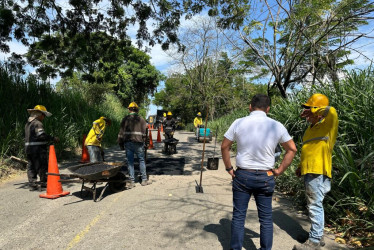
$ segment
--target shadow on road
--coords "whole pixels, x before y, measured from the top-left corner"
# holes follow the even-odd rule
[[[297,236],[300,235],[304,235],[309,233],[302,228],[298,221],[286,214],[282,211],[278,209],[274,209],[276,210],[273,210],[273,221],[280,229],[284,231],[289,235],[295,240],[297,240]]]
[[[226,250],[230,249],[230,245],[231,225],[231,221],[228,219],[224,218],[219,221],[219,224],[211,224],[204,226],[204,230],[208,232],[216,234],[220,243],[221,243],[223,249]],[[254,238],[259,238],[260,236],[259,234],[249,229],[245,228],[244,231],[244,236],[243,247],[244,249],[253,250],[257,249],[255,245],[251,239]]]

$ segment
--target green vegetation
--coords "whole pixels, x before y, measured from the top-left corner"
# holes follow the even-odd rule
[[[308,124],[299,117],[301,110],[300,104],[305,102],[312,93],[322,93],[328,96],[330,100],[330,105],[337,109],[339,117],[339,132],[337,142],[334,149],[333,162],[333,177],[332,188],[325,200],[325,217],[328,224],[332,225],[347,238],[352,242],[359,241],[367,245],[373,245],[374,221],[374,98],[374,70],[370,68],[366,70],[350,72],[346,79],[329,86],[314,87],[308,90],[304,89],[290,96],[288,100],[284,99],[272,106],[269,116],[279,121],[285,125],[298,147],[299,151],[291,166],[283,175],[277,178],[277,188],[281,191],[291,195],[298,206],[305,206],[304,190],[302,179],[297,178],[294,173],[299,163],[300,146],[303,134]],[[220,129],[218,139],[222,139],[225,132],[233,121],[248,114],[247,109],[242,109],[209,123],[208,127]]]
[[[60,156],[69,152],[74,153],[76,149],[81,147],[83,134],[87,134],[92,126],[92,122],[101,116],[105,116],[113,120],[112,126],[107,129],[104,136],[104,146],[115,143],[119,129],[119,125],[121,120],[128,110],[123,107],[116,95],[109,93],[105,93],[102,99],[96,102],[89,102],[84,88],[80,91],[76,89],[57,92],[47,83],[38,81],[34,76],[30,75],[24,78],[16,74],[12,74],[3,64],[0,68],[0,93],[2,116],[0,123],[1,138],[0,145],[0,158],[6,158],[12,155],[24,158],[24,127],[28,117],[27,109],[33,108],[36,104],[43,104],[53,115],[45,119],[44,124],[46,132],[51,134],[60,138],[60,142],[55,145],[57,154]]]

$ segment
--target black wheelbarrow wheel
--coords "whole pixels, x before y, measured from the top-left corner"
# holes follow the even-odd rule
[[[114,193],[119,192],[125,190],[126,184],[126,176],[124,173],[120,172],[119,171],[116,175],[110,178],[109,187],[110,191]]]

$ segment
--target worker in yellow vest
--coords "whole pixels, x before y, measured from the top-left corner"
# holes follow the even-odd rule
[[[196,116],[194,120],[194,125],[196,133],[196,138],[198,138],[199,129],[202,124],[203,124],[202,121],[201,112],[198,112],[197,114],[197,118]]]
[[[102,160],[103,162],[104,158],[104,151],[103,151],[101,143],[106,127],[111,125],[111,120],[103,116],[98,119],[94,121],[92,127],[87,136],[85,142],[85,146],[87,146],[87,148],[90,158],[90,162],[97,162]]]
[[[308,236],[304,237],[305,243],[301,244],[295,245],[293,249],[316,249],[324,245],[323,235],[324,229],[324,216],[323,201],[325,196],[331,189],[332,152],[336,141],[338,128],[338,117],[336,109],[329,105],[329,100],[325,95],[317,93],[312,95],[305,104],[302,105],[303,109],[301,117],[306,119],[310,124],[304,134],[301,152],[301,160],[299,168],[295,171],[297,176],[304,176],[305,191],[306,195],[311,225],[310,231]],[[298,239],[302,240],[302,236]]]

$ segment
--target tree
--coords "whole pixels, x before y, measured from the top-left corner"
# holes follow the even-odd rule
[[[283,97],[287,98],[287,90],[299,83],[308,82],[314,84],[317,79],[322,82],[322,78],[327,77],[332,81],[337,81],[339,69],[353,62],[347,57],[353,49],[352,45],[358,40],[367,36],[371,31],[359,32],[359,28],[373,18],[374,4],[367,0],[345,0],[341,1],[335,0],[273,0],[275,1],[266,0],[262,1],[251,1],[250,9],[244,6],[249,1],[237,1],[236,11],[231,13],[220,7],[221,2],[214,2],[215,9],[209,13],[218,17],[221,28],[238,30],[238,35],[245,45],[236,42],[237,36],[231,41],[241,47],[248,60],[255,63],[254,67],[260,67],[270,73],[269,88],[276,87]],[[228,5],[223,2],[223,6]]]
[[[103,33],[92,33],[89,40],[84,39],[81,35],[76,35],[75,41],[81,40],[79,43],[65,43],[60,35],[42,37],[40,41],[31,45],[27,57],[30,64],[36,68],[39,75],[44,78],[55,76],[57,73],[61,75],[63,80],[61,84],[70,86],[74,85],[79,87],[83,84],[78,81],[97,86],[88,89],[97,90],[101,93],[106,89],[109,91],[114,90],[116,94],[120,97],[123,103],[134,101],[141,103],[146,99],[148,94],[152,93],[158,85],[159,81],[163,79],[163,75],[153,66],[150,63],[150,57],[145,53],[131,46],[129,41],[116,39]],[[70,60],[64,60],[69,54]],[[92,46],[87,46],[87,43],[92,43]]]
[[[3,0],[0,5],[0,50],[4,52],[9,52],[9,47],[8,42],[11,41],[12,37],[21,42],[26,46],[45,35],[49,35],[59,32],[65,40],[73,39],[77,34],[88,35],[94,32],[101,32],[106,33],[121,40],[129,38],[128,30],[131,25],[138,25],[136,36],[138,45],[142,46],[146,41],[150,47],[157,43],[161,44],[163,48],[167,49],[171,43],[177,42],[176,32],[179,25],[183,7],[179,1],[171,1],[165,0],[161,1],[119,0],[108,1],[102,0],[72,0],[68,1],[46,0],[19,1],[7,0]],[[155,25],[153,31],[150,31],[147,26],[147,22],[151,22]]]
[[[209,110],[211,120],[221,111],[216,109],[220,107],[224,104],[231,107],[230,103],[232,99],[228,98],[230,91],[232,81],[231,70],[233,69],[234,63],[228,56],[225,51],[229,50],[229,46],[221,31],[217,26],[215,20],[211,18],[195,18],[182,30],[179,37],[184,49],[178,53],[171,52],[169,55],[174,59],[174,62],[180,70],[179,74],[171,76],[173,79],[177,76],[182,76],[185,92],[189,93],[188,101],[195,101],[195,109],[193,112]]]

